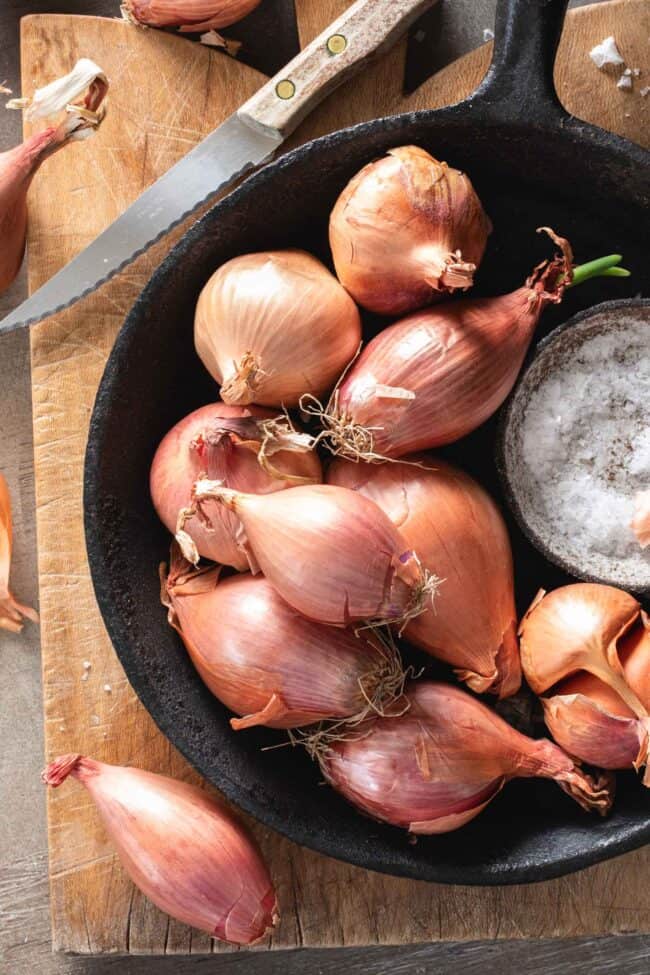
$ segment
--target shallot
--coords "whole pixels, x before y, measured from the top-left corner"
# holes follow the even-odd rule
[[[125,18],[139,24],[154,27],[179,27],[181,32],[198,32],[227,27],[244,18],[260,4],[261,0],[122,0],[122,10]]]
[[[650,490],[639,492],[634,499],[634,516],[632,520],[631,525],[637,540],[641,548],[647,548],[650,544]]]
[[[39,617],[35,610],[22,604],[14,597],[9,588],[9,579],[11,560],[13,535],[12,526],[11,503],[7,482],[2,474],[0,474],[0,628],[16,633],[21,632],[23,625],[23,617],[38,623]]]
[[[467,474],[440,459],[425,455],[413,455],[404,463],[374,465],[336,459],[327,472],[327,482],[359,491],[372,500],[390,517],[409,545],[416,549],[423,568],[433,570],[444,580],[435,604],[410,622],[404,632],[406,639],[454,667],[458,677],[479,693],[489,691],[505,698],[518,690],[521,678],[518,646],[512,557],[508,533],[498,507],[484,489]]]
[[[323,422],[325,444],[334,452],[354,460],[400,457],[411,452],[451,443],[471,432],[495,412],[512,389],[542,311],[550,303],[560,303],[566,287],[598,274],[628,273],[614,266],[621,260],[619,254],[573,269],[569,243],[544,227],[563,252],[536,267],[524,285],[512,293],[493,298],[469,298],[416,312],[383,330],[367,344],[334,393],[325,410],[305,396],[303,406]]]
[[[282,597],[296,610],[312,620],[339,625],[361,620],[404,624],[423,610],[435,591],[438,579],[422,568],[415,553],[389,519],[374,503],[356,492],[328,485],[305,485],[266,495],[254,495],[232,490],[215,481],[200,479],[194,487],[194,498],[199,510],[203,510],[206,500],[214,499],[238,515],[246,534],[246,550],[252,571],[261,570]]]
[[[605,768],[639,768],[647,762],[650,727],[650,635],[647,617],[633,597],[616,588],[597,584],[580,583],[562,587],[547,595],[539,594],[521,624],[522,665],[528,682],[535,692],[542,695],[546,723],[556,741],[572,755]],[[650,786],[650,773],[646,767],[644,783]]]
[[[359,304],[375,313],[395,315],[415,310],[448,293],[472,286],[475,269],[482,259],[491,225],[467,175],[437,160],[424,150],[414,145],[390,149],[386,155],[364,167],[348,184],[339,197],[330,217],[330,244],[337,274],[341,282]]]
[[[244,405],[254,402],[266,406],[296,406],[304,393],[319,396],[329,391],[358,348],[361,340],[360,316],[354,301],[322,263],[305,251],[285,250],[249,254],[229,260],[214,273],[202,290],[196,310],[194,335],[197,352],[209,372],[221,385],[221,397],[226,403]]]
[[[60,756],[41,773],[44,783],[57,788],[69,775],[78,780],[89,792],[125,869],[135,884],[158,907],[173,917],[224,941],[244,945],[255,943],[273,929],[278,919],[276,896],[268,870],[256,845],[241,823],[205,792],[192,785],[136,768],[109,765],[78,754]]]
[[[382,713],[401,696],[404,678],[398,653],[388,644],[381,644],[377,634],[365,634],[310,621],[291,608],[264,577],[245,574],[219,580],[219,567],[189,573],[182,560],[173,559],[170,574],[165,583],[163,599],[169,605],[169,622],[179,633],[202,680],[227,707],[242,717],[230,719],[235,730],[261,725],[277,728],[294,728],[324,720],[348,719],[357,722],[369,713]]]
[[[401,716],[371,719],[355,733],[331,739],[315,737],[308,745],[318,757],[326,780],[365,814],[418,834],[446,833],[458,828],[478,816],[512,777],[538,777],[552,779],[585,809],[607,814],[612,802],[612,784],[610,776],[592,777],[580,769],[558,746],[547,740],[533,740],[518,732],[478,700],[453,686],[422,681],[406,689],[411,708]]]
[[[201,474],[220,481],[228,487],[260,494],[281,490],[295,483],[321,481],[321,465],[316,453],[283,449],[283,442],[274,431],[278,425],[272,422],[277,412],[254,406],[238,407],[217,402],[197,409],[178,422],[164,437],[155,454],[150,475],[151,496],[159,517],[172,534],[179,529],[178,521],[181,516],[183,534],[179,540],[197,554],[244,571],[249,565],[241,546],[242,530],[239,518],[223,506],[210,505],[211,520],[209,529],[191,510],[190,502],[193,484]]]

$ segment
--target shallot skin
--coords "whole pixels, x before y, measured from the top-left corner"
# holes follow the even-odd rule
[[[143,25],[159,27],[180,27],[190,31],[198,31],[223,28],[231,25],[244,18],[260,4],[261,0],[125,0],[125,9],[132,18]]]
[[[338,278],[358,303],[369,310],[386,315],[403,314],[421,307],[457,289],[471,286],[475,269],[482,259],[491,225],[467,175],[437,160],[424,150],[414,145],[389,150],[387,155],[365,166],[347,185],[339,197],[330,217],[330,244]]]
[[[109,765],[73,753],[54,760],[43,772],[43,781],[56,788],[70,775],[82,783],[91,795],[124,867],[133,881],[156,906],[177,919],[233,944],[248,945],[260,940],[276,923],[278,916],[276,895],[265,863],[251,836],[227,810],[199,788],[164,776],[134,768]]]
[[[158,516],[170,532],[175,533],[180,510],[190,503],[194,483],[201,474],[220,480],[229,487],[261,494],[285,489],[293,483],[292,478],[304,478],[318,482],[322,476],[320,461],[315,452],[301,453],[278,452],[273,458],[274,470],[287,473],[286,480],[264,470],[258,461],[258,455],[249,445],[253,434],[245,434],[247,419],[266,421],[276,416],[278,412],[255,406],[239,407],[218,402],[197,409],[181,420],[166,434],[156,451],[150,473],[150,493]],[[242,531],[237,515],[226,509],[212,504],[209,508],[212,524],[209,529],[196,515],[187,521],[186,527],[200,555],[243,571],[248,567],[247,558],[238,540]]]
[[[437,457],[419,454],[406,457],[406,463],[372,464],[336,459],[327,470],[327,482],[358,491],[373,500],[390,518],[412,548],[416,550],[423,567],[435,572],[443,580],[434,604],[410,622],[404,632],[406,639],[454,667],[458,677],[478,693],[491,692],[503,698],[517,692],[521,681],[512,557],[508,532],[498,507],[486,491],[466,473]]]
[[[183,580],[170,578],[167,587],[170,604],[170,623],[177,629],[202,680],[222,703],[242,718],[230,720],[235,730],[261,725],[276,728],[296,728],[323,720],[350,718],[366,710],[381,681],[390,671],[390,655],[371,639],[348,629],[328,626],[308,620],[290,607],[264,577],[245,574],[218,581],[218,569]],[[400,685],[398,668],[391,668]]]
[[[210,373],[221,386],[221,397],[226,403],[242,405],[254,402],[265,406],[290,407],[297,406],[304,393],[319,397],[329,392],[357,350],[361,340],[361,319],[355,303],[338,281],[320,261],[304,251],[286,250],[247,254],[228,261],[215,272],[201,291],[195,314],[195,343],[198,355]]]
[[[208,482],[204,487],[199,480],[194,490],[198,499],[205,488],[208,497],[215,497],[238,515],[245,529],[250,552],[251,568],[259,568],[288,603],[309,619],[344,626],[358,620],[400,620],[422,601],[425,580],[417,558],[387,516],[371,501],[352,491],[328,485],[305,485],[263,496],[234,492]]]
[[[547,740],[533,740],[522,735],[468,693],[444,684],[420,681],[406,691],[411,707],[403,716],[372,719],[357,735],[325,745],[320,754],[320,765],[328,782],[365,814],[417,834],[445,833],[458,828],[477,816],[512,777],[540,777],[553,779],[585,809],[594,809],[604,815],[611,807],[611,789],[608,780],[590,778],[556,745]]]

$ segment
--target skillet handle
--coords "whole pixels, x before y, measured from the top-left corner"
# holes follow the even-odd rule
[[[368,62],[386,51],[402,36],[417,17],[433,4],[436,0],[357,0],[349,8],[243,105],[236,114],[244,123],[264,131],[281,140],[290,134],[310,111],[341,83],[362,69]]]
[[[490,114],[502,120],[512,119],[542,123],[546,121],[554,122],[568,116],[557,97],[553,76],[555,58],[568,0],[498,0],[496,14],[494,47],[492,63],[487,75],[475,94],[477,100]]]

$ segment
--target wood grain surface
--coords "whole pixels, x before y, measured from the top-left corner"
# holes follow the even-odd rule
[[[31,330],[33,406],[43,650],[43,681],[47,756],[76,749],[109,761],[138,765],[193,781],[197,777],[158,732],[130,688],[105,633],[94,600],[86,563],[82,521],[82,461],[90,412],[105,359],[128,308],[172,241],[168,239],[82,303]],[[90,52],[112,79],[109,116],[94,139],[66,149],[47,163],[34,183],[31,205],[29,285],[34,289],[74,255],[154,179],[262,84],[262,78],[250,69],[161,33],[133,30],[121,22],[43,16],[23,21],[23,90],[27,94],[41,81],[67,71],[78,57]],[[343,946],[492,938],[538,938],[650,930],[650,893],[647,882],[650,854],[645,850],[557,881],[515,888],[450,888],[384,877],[344,865],[301,849],[253,823],[278,885],[284,920],[273,940],[258,950],[308,946]],[[161,914],[133,889],[118,865],[86,793],[72,784],[51,795],[48,812],[54,949],[86,953],[116,952],[174,954],[231,951]],[[584,59],[587,50],[609,33],[615,33],[628,63],[642,67],[640,45],[649,32],[642,22],[648,15],[645,0],[618,0],[571,14],[557,80],[563,102],[576,114],[591,121],[606,117],[617,131],[647,142],[647,104],[635,93],[626,96]],[[441,72],[406,101],[401,95],[403,45],[334,95],[296,133],[294,141],[375,115],[449,103],[469,92],[484,73],[490,53],[484,48]],[[346,0],[300,0],[303,44],[341,12]],[[91,663],[88,679],[83,681],[85,660]]]

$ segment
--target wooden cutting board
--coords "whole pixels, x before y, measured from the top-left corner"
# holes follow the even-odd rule
[[[104,630],[94,599],[86,560],[82,520],[82,468],[89,416],[105,361],[126,312],[178,232],[130,266],[124,273],[75,307],[31,329],[32,375],[46,747],[48,760],[61,752],[79,751],[110,762],[136,765],[196,782],[198,777],[160,734],[130,688]],[[70,69],[79,56],[90,55],[103,66],[112,82],[109,115],[94,139],[69,147],[48,162],[36,178],[30,195],[29,286],[34,290],[76,254],[147,186],[261,85],[262,76],[207,49],[158,32],[137,30],[117,20],[46,15],[26,18],[22,25],[23,94]],[[560,880],[515,888],[445,887],[382,876],[344,865],[296,846],[252,822],[276,878],[283,917],[279,930],[260,950],[295,947],[388,944],[445,940],[544,937],[650,931],[650,848]],[[231,950],[161,914],[133,888],[118,864],[86,792],[72,784],[48,796],[53,947],[58,950],[86,953],[198,953]],[[603,124],[639,142],[648,143],[648,99],[622,92],[587,60],[588,49],[613,32],[629,65],[644,68],[643,84],[648,81],[641,48],[650,31],[650,12],[646,0],[617,0],[570,13],[556,72],[562,100],[578,117]],[[401,93],[404,44],[329,99],[302,127],[293,142],[377,115],[447,104],[466,96],[484,75],[490,56],[488,45],[446,68],[406,100]],[[348,0],[298,0],[302,43],[310,39],[339,13]]]

